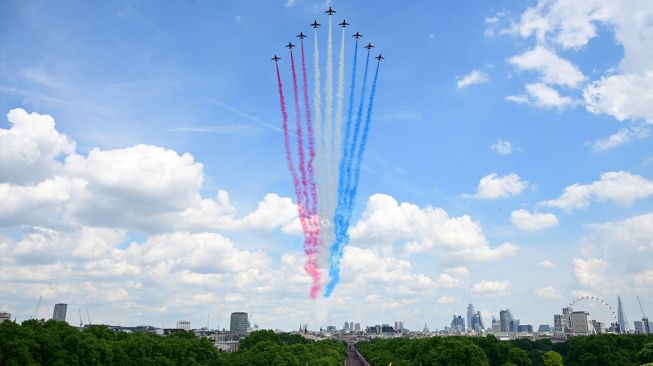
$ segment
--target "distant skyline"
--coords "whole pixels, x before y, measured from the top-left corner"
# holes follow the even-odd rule
[[[230,313],[244,310],[260,327],[293,330],[305,322],[313,328],[353,321],[366,325],[403,321],[407,329],[444,328],[455,314],[465,317],[470,302],[481,313],[486,327],[506,307],[524,324],[548,324],[573,298],[591,293],[616,306],[620,294],[630,323],[641,318],[636,294],[650,316],[653,310],[653,47],[653,4],[649,1],[583,1],[561,0],[430,2],[250,1],[172,1],[163,5],[146,1],[126,1],[96,4],[80,1],[0,1],[0,275],[0,308],[21,320],[31,317],[41,295],[40,317],[49,318],[56,303],[67,303],[69,322],[88,309],[92,321],[123,325],[173,325],[179,320],[228,325]],[[290,177],[285,166],[273,56],[286,57],[284,45],[300,31],[311,35],[311,21],[324,22],[328,5],[337,11],[333,20],[349,22],[348,35],[360,31],[385,57],[350,234],[352,239],[344,254],[342,280],[330,299],[309,300],[310,277],[303,270],[302,243]]]

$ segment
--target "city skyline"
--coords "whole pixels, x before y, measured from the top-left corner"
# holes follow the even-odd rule
[[[180,320],[228,325],[231,312],[245,311],[261,327],[294,330],[301,323],[342,326],[345,321],[366,324],[402,322],[407,329],[441,329],[459,314],[468,327],[467,306],[472,303],[486,326],[506,308],[523,324],[553,324],[553,317],[577,297],[597,295],[616,309],[619,294],[630,325],[641,318],[637,295],[646,311],[653,312],[653,136],[653,49],[653,23],[634,19],[653,19],[653,4],[647,1],[584,2],[549,0],[449,3],[423,1],[359,3],[301,0],[218,2],[172,2],[164,7],[141,1],[96,5],[81,1],[50,2],[6,0],[0,4],[0,262],[0,309],[20,319],[30,319],[43,298],[38,314],[49,319],[55,303],[68,303],[67,318],[85,317],[111,324],[174,324]],[[304,271],[305,252],[292,181],[285,162],[274,54],[286,71],[289,59],[285,44],[299,33],[318,34],[320,55],[326,55],[327,7],[335,8],[334,21],[351,23],[345,30],[348,61],[357,30],[385,56],[367,148],[342,263],[341,280],[329,299],[308,297],[313,278]],[[322,285],[329,283],[328,271],[322,267]],[[317,31],[309,26],[315,20],[323,25]]]

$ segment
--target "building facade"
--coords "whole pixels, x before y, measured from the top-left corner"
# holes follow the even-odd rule
[[[230,332],[235,334],[242,335],[246,335],[248,330],[249,325],[248,320],[248,314],[245,312],[232,312],[230,320]]]
[[[178,329],[182,329],[188,331],[192,330],[191,329],[191,325],[190,321],[184,320],[179,320],[178,322],[177,320],[176,327]]]
[[[62,321],[66,321],[67,305],[68,304],[60,303],[59,304],[55,304],[52,319],[55,320]]]

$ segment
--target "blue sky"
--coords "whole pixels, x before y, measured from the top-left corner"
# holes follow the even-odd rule
[[[320,323],[406,321],[407,327],[443,327],[471,301],[488,314],[507,306],[527,323],[552,323],[552,315],[574,297],[589,292],[614,302],[620,291],[634,320],[636,293],[653,310],[653,266],[653,146],[651,142],[653,67],[647,45],[652,37],[653,8],[644,1],[628,5],[585,2],[573,9],[570,1],[332,2],[338,20],[345,18],[384,54],[373,123],[352,226],[360,230],[353,236],[349,275],[331,300],[308,301],[306,279],[301,270],[301,240],[292,229],[292,183],[285,165],[272,54],[286,55],[283,45],[315,19],[325,22],[323,1],[254,1],[111,2],[102,4],[0,1],[0,109],[3,115],[18,107],[28,114],[0,120],[4,132],[24,123],[28,128],[3,135],[2,192],[9,204],[2,214],[2,245],[10,258],[3,259],[2,287],[16,289],[0,305],[23,319],[29,316],[40,293],[51,303],[62,301],[81,308],[89,307],[108,322],[173,322],[182,317],[194,321],[238,310],[254,312],[262,326],[289,328],[316,316]],[[177,283],[159,283],[147,274],[178,257],[176,246],[205,250],[197,236],[207,234],[215,254],[214,266],[181,261],[164,272]],[[411,203],[421,213],[438,207],[452,220],[414,223],[414,212],[389,209],[393,201]],[[37,243],[45,230],[66,244],[61,258],[40,259],[57,246]],[[379,237],[384,228],[373,217],[408,223],[385,241]],[[391,303],[375,313],[345,304],[362,298],[371,303],[381,298]],[[28,113],[53,116],[56,126],[40,135],[29,123],[44,123]],[[112,257],[134,271],[94,274]],[[299,303],[303,310],[290,322],[284,313]],[[263,215],[261,201],[286,214]],[[463,258],[455,256],[468,238],[472,251]],[[88,297],[94,292],[114,295],[99,303]],[[123,307],[127,320],[110,315],[114,307]],[[248,267],[215,264],[250,259]],[[137,260],[146,246],[153,257],[143,263]],[[407,248],[414,242],[430,243],[415,253]],[[85,233],[91,232],[103,250],[95,250]],[[188,219],[202,201],[208,211]],[[155,174],[161,182],[150,186],[141,181]],[[290,277],[298,282],[283,286],[274,279]],[[216,198],[219,189],[228,192],[229,202]],[[514,249],[487,253],[508,242]],[[383,261],[374,271],[365,270],[365,264]],[[22,268],[26,274],[18,279],[13,268]],[[166,247],[170,257],[153,255]],[[581,187],[564,197],[565,187]],[[627,21],[639,13],[641,21]],[[196,274],[196,282],[182,279]],[[26,179],[14,169],[25,169]]]

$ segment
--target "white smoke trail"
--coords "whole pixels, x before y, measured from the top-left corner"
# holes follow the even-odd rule
[[[335,127],[334,152],[333,163],[330,174],[331,176],[331,185],[334,191],[334,194],[337,198],[337,190],[339,175],[339,166],[342,150],[342,136],[343,114],[344,89],[345,39],[345,30],[343,26],[340,48],[338,71],[337,91],[336,102]],[[333,202],[333,207],[329,208],[332,213],[335,211],[335,199]]]
[[[325,159],[326,145],[324,135],[324,127],[322,121],[320,70],[317,28],[314,33],[314,125],[315,141],[316,145],[315,170],[318,198],[318,212],[320,227],[318,255],[318,262],[321,268],[325,268],[328,260],[328,248],[333,241],[332,228],[330,221],[331,214],[326,206],[327,200],[327,189],[325,169],[327,167]]]
[[[334,129],[333,122],[333,53],[332,30],[332,21],[330,16],[329,18],[329,27],[327,45],[326,87],[325,128],[325,140],[327,147],[326,155],[327,163],[327,175],[326,179],[327,183],[327,207],[329,211],[328,215],[332,215],[335,208],[335,203],[336,195],[335,193],[336,187],[332,185],[332,181],[331,176],[332,168],[335,164],[333,159],[334,157],[334,148],[333,133]]]

